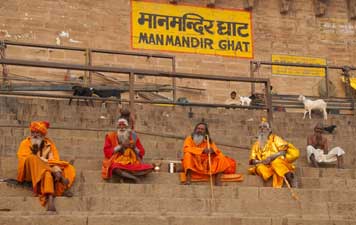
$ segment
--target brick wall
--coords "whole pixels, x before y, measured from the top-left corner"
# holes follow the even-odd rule
[[[50,1],[36,0],[29,2],[14,0],[3,0],[0,5],[0,39],[34,43],[57,44],[81,47],[110,49],[115,50],[130,50],[130,1],[126,0],[108,1]],[[290,11],[285,15],[281,15],[279,11],[279,1],[275,0],[265,1],[259,0],[253,10],[254,54],[254,60],[271,60],[271,54],[283,54],[326,58],[328,63],[334,65],[355,65],[356,47],[355,35],[356,31],[355,21],[350,21],[345,0],[330,1],[325,16],[315,18],[314,7],[311,0],[294,1]],[[205,74],[236,76],[249,76],[249,60],[245,59],[215,56],[177,53],[171,53],[177,57],[177,71]],[[208,102],[220,102],[227,98],[231,90],[237,90],[242,95],[248,95],[250,90],[250,84],[237,84],[229,82],[216,83],[204,81],[178,80],[178,85],[206,89],[202,91],[188,91],[184,89],[178,89],[178,97],[186,96],[192,99]],[[271,69],[267,67],[260,71],[257,77],[270,77],[276,92],[282,94],[293,94],[318,95],[317,86],[320,78],[305,77],[271,76]],[[76,63],[84,63],[84,53],[13,48],[7,48],[8,57]],[[159,69],[169,71],[171,67],[170,61],[164,60],[157,60],[135,57],[116,57],[103,54],[98,54],[93,57],[95,65],[113,65],[127,67]],[[10,72],[17,74],[55,80],[63,81],[67,71],[54,71],[41,69],[10,67]],[[217,7],[236,9],[244,7],[242,1],[224,0],[217,0]],[[337,87],[337,96],[344,96],[343,86],[338,76],[340,72],[336,71],[330,71],[330,78]],[[205,5],[206,1],[198,0],[181,0],[184,4]],[[150,79],[144,78],[151,82],[161,82],[161,79],[154,78]],[[72,72],[77,76],[81,76],[82,72]],[[105,82],[100,79],[95,79],[96,83]],[[167,2],[162,0],[155,0],[155,2]],[[124,75],[120,79],[128,79]]]

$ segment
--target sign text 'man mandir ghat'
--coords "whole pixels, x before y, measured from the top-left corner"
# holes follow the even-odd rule
[[[206,20],[198,14],[188,13],[190,14],[185,14],[181,17],[176,17],[164,15],[150,14],[141,12],[138,21],[139,25],[145,25],[146,22],[150,29],[156,29],[158,26],[163,27],[167,30],[178,27],[178,31],[184,31],[190,30],[198,34],[203,35],[206,33],[213,34],[217,33],[218,35],[248,37],[250,33],[247,33],[248,25],[247,23],[240,23],[221,21]],[[192,48],[206,48],[213,49],[214,40],[210,38],[197,37],[188,35],[184,36],[171,35],[167,34],[157,34],[142,32],[140,32],[139,43],[153,44],[157,45],[174,46]],[[250,43],[245,41],[240,41],[221,39],[223,40],[219,40],[218,45],[221,50],[228,50],[248,52]],[[213,30],[216,21],[216,31]]]
[[[231,17],[231,15],[226,18],[226,11],[221,18],[217,18],[218,13],[210,12],[217,9],[212,9],[193,7],[201,10],[201,11],[194,9],[199,13],[184,13],[178,14],[175,9],[175,16],[168,12],[171,5],[161,4],[168,8],[167,14],[160,14],[150,11],[150,7],[145,7],[137,9],[133,7],[132,20],[133,35],[132,40],[133,48],[186,52],[220,55],[242,57],[249,58],[253,58],[253,51],[250,18],[249,12],[243,11],[229,11],[235,14],[243,13],[247,14],[247,18],[241,18],[239,16]],[[139,2],[141,3],[148,4],[148,2]],[[186,9],[180,11],[187,12]],[[212,18],[213,14],[216,18]],[[162,5],[161,8],[160,12],[162,12]],[[181,6],[186,8],[188,6]],[[234,18],[237,20],[230,20]],[[134,1],[133,4],[138,2]]]

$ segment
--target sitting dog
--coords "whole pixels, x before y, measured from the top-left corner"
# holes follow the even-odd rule
[[[77,96],[92,97],[93,93],[93,88],[84,87],[80,86],[73,86],[72,89],[74,92],[73,91],[73,96]],[[94,108],[94,104],[92,100],[91,99],[89,100],[91,104]],[[89,106],[88,101],[86,98],[85,101],[88,107]],[[71,105],[72,99],[71,97],[68,104]],[[79,99],[77,99],[77,105],[79,105]]]

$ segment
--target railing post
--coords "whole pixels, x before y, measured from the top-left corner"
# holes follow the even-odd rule
[[[265,94],[266,98],[267,114],[268,120],[271,126],[272,126],[273,116],[272,100],[271,96],[270,85],[270,81],[269,78],[265,84]]]
[[[133,113],[134,113],[134,99],[135,95],[134,88],[134,78],[135,74],[132,72],[130,72],[129,77],[129,104],[130,112]]]
[[[329,98],[329,89],[328,74],[328,66],[326,66],[325,69],[325,83],[326,87],[325,85],[326,89],[326,97]]]
[[[253,61],[250,61],[250,78],[254,78],[254,67],[253,69],[254,64]],[[251,94],[252,96],[255,92],[255,84],[253,81],[251,84]]]
[[[176,102],[176,78],[174,77],[172,78],[173,94],[173,102]],[[176,71],[176,62],[175,55],[172,59],[172,70],[174,74]]]
[[[84,74],[84,86],[86,87],[91,84],[91,72],[89,71],[85,71]],[[90,66],[91,64],[91,53],[90,49],[87,48],[85,51],[85,65]]]
[[[3,87],[8,86],[8,70],[6,65],[4,64],[2,64],[3,69],[2,72],[2,77],[3,77],[2,81],[2,85]],[[5,59],[6,57],[6,53],[5,48],[6,50],[6,45],[4,41],[1,41],[0,44],[0,57],[1,59]]]

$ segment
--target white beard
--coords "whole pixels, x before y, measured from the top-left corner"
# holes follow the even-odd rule
[[[271,132],[267,131],[269,132],[259,132],[258,137],[258,141],[261,148],[265,148],[264,147],[268,140],[269,134]]]
[[[38,145],[37,146],[39,147],[41,144],[43,140],[43,138],[41,137],[36,138],[32,137],[31,138],[31,142],[32,146]]]
[[[193,140],[196,145],[200,145],[203,141],[204,140],[204,136],[203,135],[195,134],[193,136]]]
[[[117,132],[120,144],[121,143],[129,142],[130,139],[131,129],[120,130],[120,128]]]

